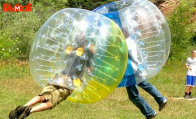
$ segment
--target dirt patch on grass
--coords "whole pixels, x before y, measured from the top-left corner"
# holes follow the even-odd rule
[[[167,0],[164,2],[159,4],[158,7],[162,12],[165,16],[169,16],[175,9],[179,4],[179,1],[177,0]]]
[[[8,66],[6,65],[12,65],[21,66],[28,65],[28,61],[26,61],[14,59],[15,60],[10,60],[4,61],[0,60],[0,66],[6,66],[4,65]]]
[[[171,13],[174,12],[174,11],[180,3],[179,0],[167,0],[164,2],[160,2],[162,3],[157,4],[158,7],[165,16],[170,16]],[[194,13],[191,21],[195,23],[196,23],[196,1],[194,5],[195,11]]]

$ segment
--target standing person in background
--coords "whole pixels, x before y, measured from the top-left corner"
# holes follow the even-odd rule
[[[195,85],[196,70],[196,49],[193,49],[192,52],[192,56],[188,58],[187,57],[186,65],[185,65],[187,69],[187,75],[185,85],[186,86],[184,98],[188,99],[192,98],[192,95],[191,95],[193,88]]]

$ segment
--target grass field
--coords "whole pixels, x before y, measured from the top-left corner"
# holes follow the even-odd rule
[[[113,93],[106,98],[94,104],[78,104],[66,101],[62,103],[52,110],[36,113],[31,115],[28,119],[143,119],[145,118],[140,112],[128,99],[125,88],[117,88]],[[159,112],[158,110],[158,106],[152,97],[141,89],[140,90],[141,94],[157,112],[157,119],[196,119],[196,113],[195,115],[196,107],[196,100],[174,99],[177,97],[183,97],[185,88],[184,83],[186,72],[186,70],[184,66],[184,62],[175,63],[173,62],[168,62],[157,76],[149,80],[149,81],[157,87],[162,94],[167,97],[168,103],[163,111]],[[3,62],[0,63],[0,119],[7,119],[9,112],[17,106],[25,103],[42,90],[32,79],[29,72],[28,63],[19,61],[17,62],[11,62],[7,63]],[[196,90],[194,90],[192,95],[196,96]]]

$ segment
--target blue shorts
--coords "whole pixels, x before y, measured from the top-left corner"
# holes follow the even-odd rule
[[[190,86],[194,87],[195,85],[195,78],[196,76],[193,76],[187,75],[186,82],[185,81],[185,86]]]

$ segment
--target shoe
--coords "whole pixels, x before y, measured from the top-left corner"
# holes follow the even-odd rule
[[[146,119],[151,119],[155,118],[157,114],[155,110],[155,112],[154,115],[146,116]]]
[[[166,99],[164,100],[163,101],[160,105],[159,103],[159,111],[163,110],[163,109],[167,103],[167,99]]]
[[[189,95],[185,95],[184,98],[186,99],[190,99]]]
[[[191,95],[190,94],[189,99],[195,98]]]
[[[195,96],[194,98],[191,94],[188,99],[189,100],[194,100],[195,98]]]
[[[24,112],[23,110],[23,113],[16,119],[23,119],[27,117],[27,115],[28,117],[32,108],[31,107],[27,107],[26,107]]]
[[[25,106],[20,106],[16,107],[16,109],[10,112],[9,115],[9,119],[14,119],[18,117],[25,109]]]

